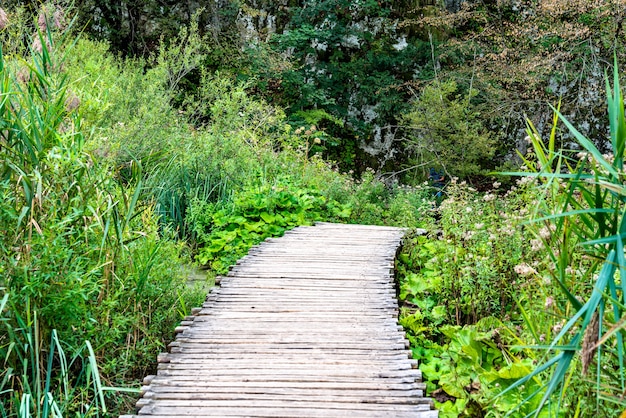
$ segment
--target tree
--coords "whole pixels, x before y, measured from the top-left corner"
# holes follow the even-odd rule
[[[493,163],[492,158],[495,154],[496,146],[494,135],[482,125],[479,114],[474,111],[470,103],[471,95],[465,98],[458,95],[456,82],[452,81],[443,82],[436,80],[426,86],[421,94],[411,105],[411,110],[402,118],[408,129],[407,147],[416,159],[421,163],[433,160],[439,165],[443,167],[447,173],[464,178],[480,174]]]

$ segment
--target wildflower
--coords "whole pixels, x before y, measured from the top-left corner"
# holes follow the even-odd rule
[[[45,46],[47,51],[51,51],[53,49],[52,48],[49,37],[42,35],[41,37],[38,33],[34,33],[33,36],[33,40],[32,49],[36,52],[41,54],[43,51],[42,37],[44,38]]]
[[[1,8],[0,9],[0,30],[1,30],[5,29],[8,25],[9,22],[8,17],[5,11]]]
[[[531,144],[532,142],[532,141],[531,137],[527,135],[524,139],[527,144]]]
[[[45,8],[43,8],[38,17],[38,26],[42,33],[45,33],[47,29],[47,16]]]
[[[531,245],[531,249],[534,251],[539,251],[543,249],[544,248],[543,241],[540,239],[533,239],[530,241]]]
[[[539,236],[544,239],[546,239],[550,238],[551,234],[551,232],[549,228],[545,226],[541,228],[539,232]]]
[[[472,208],[468,206],[468,207],[465,208],[465,210],[467,213],[471,213],[472,212]]]
[[[65,15],[63,9],[59,8],[57,8],[53,15],[53,23],[56,28],[60,30],[64,30],[66,26],[65,17]]]
[[[545,309],[548,309],[554,305],[554,299],[550,296],[546,298],[544,305]]]
[[[467,241],[468,240],[472,239],[473,235],[474,237],[474,232],[472,231],[467,231],[463,234],[462,238]]]
[[[483,199],[485,202],[489,202],[492,201],[496,199],[496,195],[494,194],[488,194],[490,193],[483,195]]]
[[[501,183],[496,181],[496,182],[493,183],[493,188],[496,189],[500,187],[501,185]]]
[[[30,78],[30,73],[28,69],[24,67],[18,71],[17,76],[18,81],[25,84],[29,82]]]
[[[539,338],[540,342],[544,342],[545,340],[545,334],[541,334]]]
[[[519,275],[523,277],[526,277],[537,273],[532,267],[525,263],[524,263],[517,265],[514,267],[514,271]]]
[[[316,144],[321,144],[321,139],[317,137],[315,137],[313,142]]]
[[[477,223],[473,226],[478,230],[483,229],[484,225],[484,223]]]
[[[36,33],[33,40],[32,49],[35,51],[39,53],[42,53],[43,50],[41,40],[37,34]]]

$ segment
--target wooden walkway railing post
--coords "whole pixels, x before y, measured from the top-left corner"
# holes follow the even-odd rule
[[[253,249],[221,281],[221,286],[210,293],[205,304],[182,322],[175,341],[170,344],[170,353],[159,355],[158,375],[146,377],[136,415],[127,415],[122,418],[170,417],[174,416],[197,417],[403,417],[426,418],[437,417],[430,400],[425,397],[420,372],[411,354],[401,326],[397,324],[398,307],[393,276],[394,257],[404,231],[394,228],[320,223],[313,227],[299,227],[276,239],[269,239]]]

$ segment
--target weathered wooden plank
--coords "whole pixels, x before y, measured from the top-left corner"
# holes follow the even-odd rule
[[[147,386],[144,397],[154,399],[220,399],[224,400],[234,397],[241,399],[255,399],[259,400],[266,399],[296,400],[301,399],[309,400],[318,399],[323,401],[371,403],[400,403],[407,402],[411,404],[422,403],[428,403],[429,399],[423,398],[423,390],[409,390],[405,391],[389,390],[344,390],[340,391],[325,389],[305,389],[277,388],[273,389],[265,388],[252,388],[241,390],[237,387],[211,387],[204,390],[196,390],[192,392],[186,387],[157,387],[153,389]]]
[[[402,391],[417,389],[423,390],[425,386],[422,382],[408,381],[396,382],[388,380],[371,380],[357,382],[353,380],[324,382],[320,381],[309,382],[300,380],[298,381],[261,381],[238,379],[229,380],[225,379],[218,381],[204,377],[197,378],[192,376],[163,377],[155,377],[151,385],[151,390],[155,390],[155,387],[159,387],[166,391],[169,388],[186,388],[192,391],[194,387],[203,390],[208,388],[237,387],[244,391],[250,388],[264,388],[268,390],[281,389],[289,389],[332,390],[340,393],[351,390]]]
[[[299,416],[309,416],[307,410],[331,410],[336,414],[340,412],[347,413],[354,413],[358,416],[364,412],[383,412],[393,416],[399,413],[426,411],[430,410],[430,405],[426,404],[409,405],[397,404],[384,404],[366,403],[352,404],[337,402],[292,401],[288,402],[284,401],[218,400],[211,401],[207,400],[161,400],[152,402],[140,409],[139,414],[160,415],[185,415],[192,414],[196,415],[207,414],[210,410],[218,408],[237,408],[239,414],[247,416],[249,411],[257,411],[262,408],[282,408],[284,413],[286,408],[305,413]]]
[[[166,413],[167,411],[176,412],[175,407],[183,408],[186,411],[197,411],[196,413],[209,409],[219,407],[232,407],[232,401],[228,400],[174,400],[166,399],[159,402],[151,402],[148,406],[144,407],[144,413],[153,414]],[[250,408],[284,407],[295,408],[307,408],[343,410],[352,410],[354,405],[341,402],[324,402],[302,401],[298,400],[294,401],[284,402],[269,400],[246,400],[245,407]],[[413,405],[399,404],[388,404],[362,403],[357,406],[360,411],[375,411],[398,412],[418,411],[429,410],[430,406],[427,404],[417,404]]]
[[[155,392],[149,391],[144,394],[144,398],[151,400],[178,401],[184,401],[184,400],[197,402],[206,401],[224,401],[234,399],[241,401],[269,401],[289,403],[301,401],[331,403],[347,403],[380,404],[429,405],[429,401],[423,397],[423,393],[414,391],[409,393],[405,393],[404,396],[397,396],[394,392],[382,397],[380,392],[370,392],[358,395],[340,395],[333,391],[317,393],[296,393],[284,391],[286,393],[250,393],[212,392],[208,393],[204,392]]]
[[[355,408],[350,411],[335,411],[323,409],[311,408],[300,408],[296,409],[278,408],[259,408],[231,407],[214,407],[209,411],[201,411],[200,414],[192,410],[167,414],[149,413],[152,418],[170,418],[173,416],[183,416],[187,418],[198,418],[210,416],[223,417],[247,417],[251,418],[262,417],[273,418],[298,417],[319,418],[355,416],[361,418],[437,418],[437,411],[416,411],[412,410],[402,411],[397,410],[391,411],[376,411],[362,410]],[[145,417],[145,415],[125,415],[124,418],[136,418]]]

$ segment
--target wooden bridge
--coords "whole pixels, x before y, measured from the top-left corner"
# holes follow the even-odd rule
[[[402,327],[397,324],[398,307],[393,276],[394,257],[404,231],[395,228],[321,223],[313,227],[299,227],[276,239],[270,239],[251,250],[209,295],[205,304],[182,322],[176,339],[170,346],[170,353],[159,355],[158,375],[146,377],[136,415],[127,415],[122,418],[170,417],[174,416],[197,417],[402,417],[425,418],[437,417],[430,400],[424,396],[420,373],[411,357]]]

